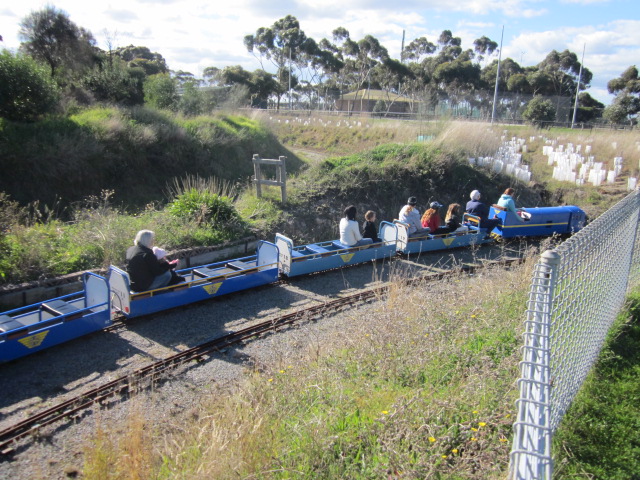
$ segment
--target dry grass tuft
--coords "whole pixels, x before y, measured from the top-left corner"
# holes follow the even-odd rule
[[[133,400],[130,412],[121,424],[107,427],[98,424],[92,441],[85,450],[85,456],[84,477],[91,479],[140,480],[152,478],[154,456],[153,451],[152,433],[146,418],[143,405]]]
[[[464,150],[464,153],[473,157],[484,156],[493,156],[502,142],[501,137],[502,133],[498,129],[485,124],[472,123],[456,121],[457,122],[450,122],[446,128],[440,133],[436,139],[442,145],[444,149],[455,152]]]

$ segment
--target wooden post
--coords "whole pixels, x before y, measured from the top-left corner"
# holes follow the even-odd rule
[[[281,195],[282,203],[286,203],[286,197],[287,199],[286,190],[286,156],[278,156],[281,163],[277,169],[279,173],[279,177],[278,180],[281,184]]]
[[[261,184],[262,180],[261,175],[260,162],[261,158],[258,154],[254,154],[252,159],[254,166],[254,182],[256,183],[257,195],[258,198],[261,198]]]
[[[266,185],[279,186],[281,189],[281,199],[284,204],[286,201],[286,156],[280,156],[278,160],[272,159],[262,159],[258,154],[254,154],[252,159],[254,166],[254,178],[253,180],[256,184],[257,197],[261,198],[261,185]],[[266,180],[262,178],[261,169],[260,164],[273,165],[276,167],[276,176],[275,180]]]

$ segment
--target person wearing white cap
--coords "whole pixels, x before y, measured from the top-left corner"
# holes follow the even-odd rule
[[[407,204],[401,210],[398,217],[400,221],[408,225],[408,235],[413,237],[420,236],[424,236],[429,233],[429,229],[423,228],[420,221],[421,217],[419,212],[416,207],[417,199],[414,195],[408,198]]]
[[[480,201],[481,195],[478,190],[473,190],[470,195],[471,200],[466,204],[466,212],[480,218],[480,223],[479,227],[487,230],[489,234],[496,226],[500,224],[500,220],[495,218],[490,220],[488,217],[490,209],[487,205]]]

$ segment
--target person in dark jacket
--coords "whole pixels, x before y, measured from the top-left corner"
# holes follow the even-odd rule
[[[363,227],[362,238],[371,238],[374,243],[378,243],[382,241],[382,240],[378,238],[378,228],[376,224],[376,213],[370,210],[365,213]]]
[[[153,231],[147,230],[142,230],[137,233],[134,241],[134,245],[127,250],[126,257],[126,269],[129,275],[131,282],[131,289],[136,292],[151,290],[164,287],[168,285],[172,282],[172,270],[176,267],[177,261],[170,262],[158,260],[152,249],[154,245],[155,235]]]
[[[490,211],[489,206],[480,201],[481,195],[478,190],[473,190],[470,195],[471,200],[466,204],[466,212],[480,218],[480,228],[486,229],[489,234],[496,226],[500,224],[500,220],[495,218],[491,219],[488,218],[489,212]]]

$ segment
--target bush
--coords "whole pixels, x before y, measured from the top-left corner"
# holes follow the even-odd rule
[[[556,110],[553,104],[550,100],[546,100],[539,96],[533,98],[527,105],[522,115],[525,120],[538,127],[542,127],[545,123],[554,121],[556,117]]]
[[[15,55],[4,49],[0,55],[0,101],[0,117],[15,121],[33,121],[42,115],[52,112],[56,109],[59,97],[57,87],[46,68],[40,65],[28,56]]]
[[[147,78],[143,85],[145,103],[153,107],[160,109],[175,109],[179,99],[177,92],[176,81],[166,74],[157,74]]]

